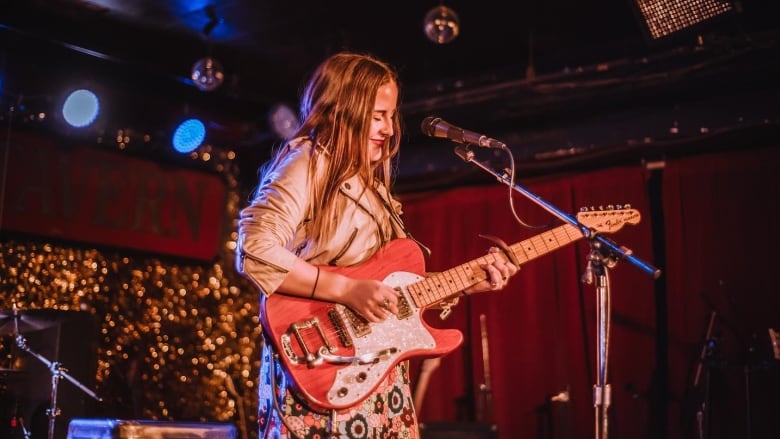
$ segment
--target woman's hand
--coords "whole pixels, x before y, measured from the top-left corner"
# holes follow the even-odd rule
[[[519,271],[519,267],[509,262],[499,248],[495,247],[491,247],[488,253],[494,258],[494,262],[480,266],[487,272],[488,278],[464,290],[464,294],[469,294],[490,291],[495,291],[503,289],[507,284],[510,278]]]
[[[398,296],[396,290],[380,281],[372,280],[356,280],[350,279],[346,284],[342,303],[360,314],[370,322],[379,322],[383,321],[391,314],[396,315],[398,312]]]
[[[387,285],[380,281],[367,279],[355,279],[332,271],[308,264],[300,259],[294,266],[277,291],[305,298],[341,303],[359,314],[370,322],[381,322],[391,315],[398,315],[398,292],[392,287]]]

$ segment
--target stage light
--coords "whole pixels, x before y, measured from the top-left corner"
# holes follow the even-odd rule
[[[67,123],[74,127],[81,128],[89,125],[95,121],[99,112],[99,101],[96,95],[91,91],[84,89],[80,89],[71,93],[66,99],[62,108],[62,113]]]
[[[296,113],[292,108],[285,104],[277,104],[272,107],[269,112],[269,120],[271,127],[276,135],[281,139],[288,139],[294,135],[299,126],[299,122]]]
[[[718,16],[735,11],[734,5],[730,1],[722,0],[634,0],[637,7],[643,18],[650,37],[655,40],[694,26]]]
[[[175,150],[181,153],[190,153],[199,147],[203,142],[205,140],[206,130],[204,123],[196,118],[191,118],[181,122],[174,132],[172,139],[172,145]]]

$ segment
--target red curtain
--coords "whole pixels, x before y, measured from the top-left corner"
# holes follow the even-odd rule
[[[519,182],[524,188],[564,212],[574,214],[582,207],[596,209],[628,204],[639,212],[642,220],[605,235],[643,261],[662,269],[664,274],[657,280],[626,260],[607,270],[610,312],[605,383],[611,387],[609,434],[615,437],[691,437],[687,399],[695,401],[690,374],[700,353],[709,310],[719,299],[727,300],[721,311],[735,314],[718,327],[734,326],[744,347],[754,333],[764,341],[769,327],[780,327],[776,288],[778,276],[770,250],[780,244],[778,153],[772,150],[715,154],[666,161],[665,167],[651,171],[642,166],[621,167]],[[427,312],[426,319],[432,326],[456,328],[464,332],[466,343],[443,359],[431,377],[419,415],[424,422],[495,423],[502,437],[594,437],[593,385],[597,382],[596,356],[602,346],[597,339],[598,294],[595,285],[581,282],[591,248],[583,238],[526,263],[504,291],[471,296],[461,302],[447,319],[441,320],[434,309]],[[447,269],[483,255],[492,242],[477,235],[495,235],[510,244],[525,240],[562,223],[527,198],[499,183],[493,186],[468,187],[404,197],[404,216],[411,233],[434,251],[427,264],[429,272]],[[568,401],[557,401],[560,392],[568,392]],[[510,195],[520,221],[510,211]],[[713,399],[713,422],[719,422]],[[419,370],[419,361],[414,360],[413,374]],[[710,373],[711,381],[724,381]],[[744,366],[744,357],[734,361]]]
[[[682,159],[670,163],[665,172],[664,185],[664,208],[666,215],[667,276],[669,301],[669,341],[671,413],[681,418],[670,417],[671,429],[682,425],[687,431],[695,414],[691,403],[701,399],[709,370],[711,438],[754,437],[778,437],[775,418],[780,411],[778,365],[771,348],[768,328],[780,328],[780,275],[776,251],[780,246],[780,155],[776,149],[735,152]],[[712,312],[715,316],[711,332],[708,356],[697,389],[691,389]]]

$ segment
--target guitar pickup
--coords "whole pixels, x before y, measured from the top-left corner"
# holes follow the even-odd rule
[[[343,322],[339,315],[338,311],[334,308],[331,308],[328,312],[328,316],[336,330],[338,336],[343,346],[348,347],[352,347],[353,343],[352,339],[347,330],[344,326]]]
[[[400,288],[396,286],[395,290],[397,291],[398,303],[397,305],[398,309],[397,319],[406,319],[412,316],[413,312],[411,307],[408,301]]]
[[[371,333],[371,328],[368,321],[364,318],[347,307],[344,307],[343,310],[345,316],[349,323],[352,327],[354,332],[357,337],[362,337],[367,335]]]

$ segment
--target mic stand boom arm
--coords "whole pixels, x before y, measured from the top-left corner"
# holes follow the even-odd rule
[[[586,271],[582,278],[584,283],[592,284],[595,276],[596,281],[597,303],[597,340],[598,350],[596,370],[597,375],[593,390],[593,401],[595,412],[595,433],[597,439],[608,439],[608,411],[611,397],[610,386],[606,383],[608,358],[609,323],[610,319],[609,302],[610,293],[607,267],[611,268],[620,260],[627,260],[655,279],[660,276],[661,271],[633,255],[630,249],[620,246],[598,234],[575,219],[541,198],[527,189],[515,183],[507,172],[499,173],[475,158],[473,153],[467,146],[457,145],[454,152],[466,162],[470,162],[496,177],[501,182],[518,192],[558,218],[578,228],[591,246]]]
[[[455,154],[465,161],[473,163],[477,166],[489,173],[495,176],[498,181],[503,183],[520,193],[546,210],[563,221],[568,223],[576,227],[582,232],[586,239],[598,242],[599,245],[603,252],[607,252],[616,260],[624,260],[631,263],[655,279],[659,278],[661,274],[661,270],[654,267],[633,255],[631,250],[623,246],[619,246],[615,243],[601,235],[597,234],[589,228],[581,224],[572,216],[562,211],[529,190],[512,181],[506,172],[499,173],[489,167],[480,161],[474,158],[474,153],[465,146],[459,144],[455,149]]]

